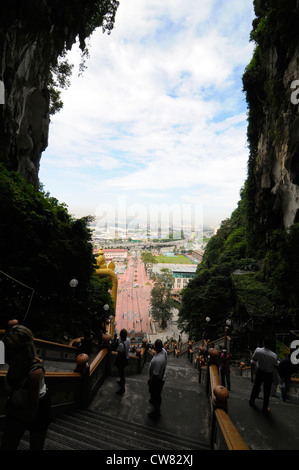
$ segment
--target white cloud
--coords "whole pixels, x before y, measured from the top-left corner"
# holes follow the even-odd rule
[[[88,204],[98,198],[110,200],[111,194],[129,193],[131,197],[165,200],[175,197],[182,202],[190,197],[193,201],[207,201],[210,205],[225,200],[228,218],[238,201],[239,191],[246,177],[247,158],[246,139],[246,108],[242,88],[241,75],[252,54],[252,45],[249,41],[252,17],[252,0],[228,0],[224,2],[208,0],[128,0],[120,2],[115,27],[109,36],[97,31],[92,38],[87,69],[82,77],[73,76],[71,88],[63,93],[64,108],[53,120],[50,130],[49,146],[41,162],[40,179],[53,195],[73,208],[82,190],[81,205]],[[69,56],[75,63],[79,63],[79,53],[74,49]],[[62,181],[67,189],[62,190]],[[74,186],[76,195],[71,191]]]

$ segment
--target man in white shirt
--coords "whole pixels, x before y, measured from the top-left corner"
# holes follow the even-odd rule
[[[262,383],[264,388],[263,407],[263,412],[267,414],[270,410],[268,406],[271,391],[271,387],[273,379],[273,374],[274,368],[278,366],[277,355],[270,349],[271,343],[269,339],[264,339],[264,348],[256,348],[251,359],[256,362],[256,375],[250,398],[249,402],[250,406],[254,407],[254,401],[258,396]]]
[[[154,346],[156,353],[150,363],[149,376],[150,376],[148,381],[150,397],[150,402],[153,406],[154,410],[147,415],[151,418],[158,418],[160,415],[160,409],[162,401],[161,393],[164,385],[166,376],[167,353],[163,346],[161,339],[157,339]]]

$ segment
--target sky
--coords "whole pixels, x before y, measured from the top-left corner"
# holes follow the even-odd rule
[[[201,213],[202,224],[216,226],[229,217],[238,204],[241,189],[247,177],[248,148],[247,141],[247,106],[242,87],[242,75],[252,56],[254,45],[249,39],[254,14],[251,0],[120,0],[114,28],[109,36],[100,29],[95,31],[90,40],[90,57],[86,63],[87,67],[82,76],[78,76],[78,66],[81,60],[79,48],[75,45],[67,58],[74,66],[70,87],[62,92],[63,110],[51,117],[48,147],[42,155],[39,177],[45,191],[67,205],[70,213],[77,217],[92,215],[103,221],[113,215],[120,223],[124,216],[135,222],[164,207],[167,212],[171,206],[176,213]]]

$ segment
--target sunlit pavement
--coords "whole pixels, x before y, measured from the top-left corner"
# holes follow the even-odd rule
[[[119,275],[116,315],[116,329],[118,333],[123,328],[127,329],[128,333],[140,332],[150,334],[151,330],[149,314],[150,300],[150,294],[152,286],[140,257],[139,258],[131,257],[128,260],[128,264],[125,273]]]
[[[158,337],[164,341],[171,338],[178,340],[180,334],[183,341],[187,340],[186,335],[182,335],[178,329],[176,323],[176,318],[175,314],[165,330],[161,330],[156,322],[151,319],[149,314],[150,306],[150,300],[152,284],[146,272],[145,267],[141,260],[140,256],[136,257],[129,257],[126,271],[122,274],[118,274],[118,287],[116,317],[116,331],[119,333],[123,328],[127,329],[129,334],[136,333],[146,333],[148,341],[154,342]]]

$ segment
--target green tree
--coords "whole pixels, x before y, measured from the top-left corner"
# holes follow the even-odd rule
[[[202,261],[198,266],[196,276],[182,292],[182,303],[179,314],[179,324],[188,332],[192,332],[192,336],[201,338],[203,333],[207,328],[206,317],[211,317],[210,333],[214,335],[222,335],[226,319],[235,308],[236,301],[232,278],[233,271],[240,269],[245,270],[251,269],[256,270],[258,265],[255,260],[247,257],[247,245],[246,241],[247,233],[244,226],[245,217],[244,200],[246,192],[242,190],[240,203],[230,218],[223,221],[217,233],[208,242]]]
[[[157,263],[156,257],[152,254],[153,253],[149,251],[145,251],[141,253],[141,259],[145,266],[146,271],[149,265]]]
[[[174,282],[172,274],[167,269],[163,269],[161,274],[155,274],[152,278],[154,282],[154,286],[151,291],[151,309],[152,315],[154,319],[160,322],[162,329],[165,329],[169,320],[172,318],[172,314],[173,309],[176,305],[171,296],[171,292]]]
[[[0,165],[0,205],[1,209],[0,228],[0,249],[1,269],[0,321],[1,327],[5,328],[8,320],[15,316],[20,322],[24,319],[32,292],[34,291],[29,311],[25,323],[41,336],[53,340],[61,339],[66,335],[78,336],[94,316],[99,322],[106,320],[102,306],[107,302],[113,310],[112,298],[109,292],[110,286],[106,283],[94,278],[95,262],[91,240],[91,232],[89,228],[90,217],[75,219],[69,214],[65,205],[27,183],[16,173],[8,171]],[[78,286],[72,289],[69,283],[74,276],[79,281]]]

